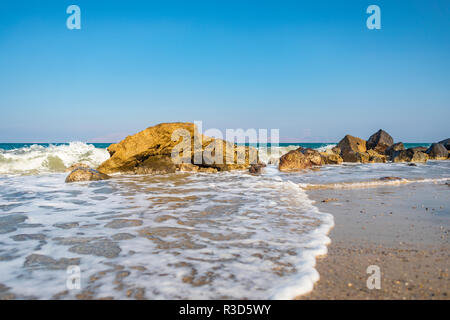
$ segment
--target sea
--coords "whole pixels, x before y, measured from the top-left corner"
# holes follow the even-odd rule
[[[321,212],[308,196],[308,191],[317,188],[372,188],[380,186],[422,183],[433,184],[450,182],[450,161],[432,161],[414,166],[402,163],[326,165],[317,170],[293,173],[280,173],[276,167],[279,156],[300,146],[323,150],[334,147],[336,143],[286,143],[273,147],[278,151],[261,160],[267,164],[261,175],[252,175],[246,172],[224,172],[215,174],[178,172],[166,175],[115,175],[110,180],[67,184],[65,168],[81,161],[95,168],[109,157],[106,144],[71,142],[72,143],[0,144],[0,297],[19,299],[247,299],[291,299],[311,291],[320,276],[315,268],[316,257],[327,253],[328,234],[334,225],[333,212]],[[427,146],[431,144],[413,143],[404,147]],[[394,180],[379,180],[386,176],[398,178]]]

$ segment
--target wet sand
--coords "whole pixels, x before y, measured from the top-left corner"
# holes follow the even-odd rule
[[[449,299],[450,291],[449,265],[450,245],[449,240],[450,218],[450,187],[444,183],[434,184],[417,183],[409,185],[347,190],[316,190],[308,191],[309,197],[314,200],[321,211],[332,213],[335,219],[335,226],[329,235],[332,242],[328,248],[328,255],[318,258],[316,266],[321,279],[316,283],[313,291],[298,299]],[[366,281],[370,275],[365,272],[370,265],[380,266],[381,276],[381,289],[367,289]]]

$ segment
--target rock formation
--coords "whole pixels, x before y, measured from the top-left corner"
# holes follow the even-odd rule
[[[279,166],[279,171],[296,171],[309,168],[313,166],[317,166],[322,164],[322,158],[319,152],[315,150],[308,148],[306,149],[301,147],[291,151],[280,157]]]
[[[242,170],[248,168],[251,162],[257,162],[257,150],[251,147],[239,146],[223,140],[211,138],[198,133],[194,123],[179,123],[163,123],[146,129],[134,135],[128,137],[119,143],[111,145],[108,149],[111,157],[100,165],[98,171],[106,173],[112,173],[116,172],[141,174],[170,173],[180,170],[184,170],[204,172],[212,172],[234,170]],[[174,151],[179,151],[182,163],[176,163],[171,155]],[[197,167],[189,166],[179,166],[183,164],[191,164]]]
[[[428,160],[428,156],[425,152],[415,151],[411,149],[408,149],[406,150],[395,151],[391,157],[391,161],[396,162],[425,162]]]
[[[393,145],[394,141],[392,137],[386,132],[384,130],[380,129],[380,130],[373,134],[367,141],[367,149],[371,149],[374,150],[379,153],[384,153],[386,149]]]
[[[437,160],[444,160],[448,159],[448,151],[446,147],[443,146],[445,145],[438,143],[433,143],[426,151],[430,159]]]

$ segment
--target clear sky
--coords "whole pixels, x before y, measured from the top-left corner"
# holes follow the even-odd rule
[[[41,1],[1,0],[0,5],[0,142],[64,142],[77,140],[95,142],[111,142],[160,122],[203,120],[204,128],[279,128],[282,142],[336,142],[347,133],[365,138],[382,127],[398,142],[431,142],[450,137],[450,0],[330,1],[244,1],[198,1],[194,0],[174,1],[99,1],[93,0]],[[69,30],[66,26],[66,7],[76,3],[81,9],[81,30]],[[371,3],[381,7],[381,30],[369,30],[366,26],[366,9]]]

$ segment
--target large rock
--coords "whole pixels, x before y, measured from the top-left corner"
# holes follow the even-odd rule
[[[386,149],[393,145],[394,140],[393,139],[388,133],[381,129],[371,136],[369,138],[367,141],[367,149],[372,149],[379,153],[384,153]]]
[[[67,183],[73,182],[90,181],[96,181],[109,179],[111,178],[107,175],[96,170],[88,168],[80,167],[78,167],[70,173],[67,177],[65,181]]]
[[[401,142],[394,144],[385,150],[385,155],[392,157],[396,151],[397,152],[403,150],[405,150],[404,144]]]
[[[384,163],[388,160],[387,159],[386,155],[382,154],[380,154],[374,150],[372,149],[371,149],[367,151],[367,152],[369,156],[369,163]]]
[[[337,146],[340,150],[340,155],[344,162],[368,162],[368,154],[367,157],[367,161],[365,161],[366,155],[366,141],[362,139],[350,135],[346,135],[338,144]]]
[[[325,152],[321,152],[320,154],[322,158],[322,163],[325,164],[340,164],[344,161],[343,160],[339,153],[340,153],[340,149],[338,153],[331,151],[333,150],[328,150]]]
[[[338,143],[337,147],[341,150],[341,154],[346,153],[351,151],[356,152],[366,152],[367,148],[366,147],[366,141],[360,138],[349,135],[347,135]]]
[[[311,149],[306,149],[301,147],[291,151],[287,153],[280,157],[279,164],[279,171],[296,171],[309,168],[313,166],[317,166],[322,164],[322,158],[319,152],[315,150]]]
[[[346,153],[341,153],[341,155],[343,159],[344,162],[351,162],[364,163],[368,163],[370,159],[370,156],[368,152],[360,152],[350,151]]]
[[[437,143],[433,143],[428,149],[426,152],[429,156],[430,159],[437,160],[446,160],[448,157],[448,151],[444,146],[443,144]]]
[[[450,150],[450,138],[437,142],[440,144],[444,145],[444,148],[445,146],[447,150]]]
[[[425,152],[415,151],[411,149],[408,149],[406,150],[395,151],[392,156],[391,160],[394,162],[425,162],[428,160],[428,156]]]
[[[251,147],[239,146],[226,141],[205,136],[197,133],[197,129],[193,123],[181,123],[163,123],[146,129],[134,135],[129,136],[118,144],[112,144],[108,149],[111,157],[100,165],[98,170],[105,173],[115,173],[113,172],[142,174],[153,173],[168,173],[175,172],[180,163],[174,163],[171,152],[178,150],[184,157],[184,163],[191,163],[199,167],[191,171],[212,172],[234,170],[242,170],[248,168],[251,160],[257,162],[257,150]],[[185,142],[184,146],[190,146],[190,153],[184,154],[180,148],[181,142]],[[201,144],[194,144],[194,136],[201,137]],[[232,162],[226,160],[228,152]],[[202,167],[209,170],[200,170]],[[177,139],[172,140],[173,135]],[[193,157],[196,151],[197,157]]]

